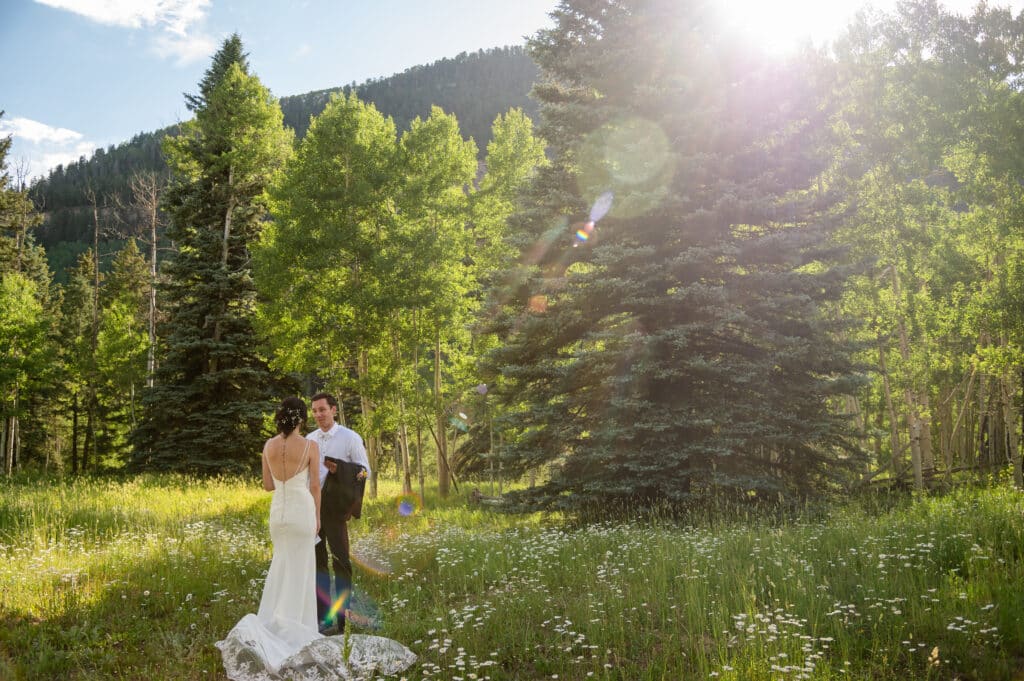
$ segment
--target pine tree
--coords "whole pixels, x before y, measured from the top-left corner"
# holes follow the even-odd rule
[[[95,381],[95,358],[91,340],[93,312],[96,301],[93,294],[94,257],[91,249],[79,255],[76,266],[68,272],[68,281],[64,288],[60,329],[60,355],[63,372],[64,392],[71,423],[70,452],[71,473],[85,472],[88,468],[90,460],[95,461],[93,440],[89,428],[89,386]]]
[[[248,74],[238,35],[227,39],[200,85],[200,94],[187,98],[197,117],[184,125],[180,136],[165,139],[165,152],[174,175],[164,203],[170,222],[167,235],[179,248],[166,265],[167,322],[160,336],[165,339],[154,388],[144,394],[144,417],[135,434],[135,464],[147,468],[188,470],[204,473],[253,469],[261,445],[264,417],[271,407],[276,384],[258,348],[253,325],[255,294],[251,273],[249,247],[260,232],[266,212],[264,190],[289,156],[293,135],[283,127],[280,106],[256,77]]]
[[[136,246],[134,239],[130,239],[116,255],[100,295],[101,309],[95,361],[98,381],[99,428],[97,434],[97,450],[102,453],[107,464],[116,467],[123,465],[129,454],[128,437],[136,425],[138,396],[145,384],[149,345],[148,318],[150,276],[148,264]]]
[[[802,494],[823,485],[853,461],[843,421],[830,411],[829,398],[846,387],[851,366],[822,310],[839,292],[843,274],[830,264],[825,194],[811,189],[825,165],[820,135],[823,127],[816,72],[777,64],[739,48],[715,23],[710,4],[659,0],[565,0],[554,13],[556,27],[541,32],[530,44],[543,76],[535,91],[542,103],[541,135],[548,141],[555,162],[538,173],[517,222],[523,227],[523,261],[502,301],[522,312],[507,322],[510,339],[492,358],[502,377],[508,427],[518,430],[506,462],[522,470],[550,465],[550,481],[518,498],[541,507],[607,511],[619,504],[690,504],[720,493],[739,498]]]

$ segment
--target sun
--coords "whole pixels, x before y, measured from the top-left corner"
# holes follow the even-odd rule
[[[790,52],[809,42],[819,46],[831,41],[840,34],[853,18],[858,9],[867,4],[861,0],[778,0],[774,2],[767,0],[726,0],[716,4],[716,9],[724,22],[733,27],[768,52],[778,54]]]
[[[769,0],[721,0],[714,5],[721,18],[768,52],[776,54],[790,53],[809,42],[820,47],[838,38],[860,10],[893,13],[897,0]],[[978,0],[939,0],[939,5],[948,12],[968,16],[972,14]],[[990,8],[1006,6],[1018,13],[1024,5],[1024,0],[989,0]]]

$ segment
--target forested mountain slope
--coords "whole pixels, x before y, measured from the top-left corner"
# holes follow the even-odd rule
[[[308,93],[281,97],[280,102],[286,125],[295,129],[297,138],[304,136],[311,117],[320,114],[334,92],[356,90],[361,99],[373,103],[385,115],[393,117],[399,131],[404,130],[415,117],[427,117],[433,104],[458,117],[463,137],[474,137],[481,154],[485,151],[494,117],[512,107],[520,107],[534,119],[537,107],[528,95],[539,71],[522,46],[490,49],[443,59],[428,65],[415,66],[395,75]],[[84,157],[66,166],[59,166],[32,186],[31,196],[46,219],[36,233],[37,239],[47,250],[51,266],[61,280],[65,267],[73,263],[75,256],[93,242],[93,213],[89,195],[90,189],[101,210],[101,224],[116,222],[103,207],[130,200],[130,179],[135,172],[144,171],[166,174],[167,168],[159,144],[166,134],[174,134],[176,125],[167,128],[135,135],[131,140],[96,151],[89,159]]]

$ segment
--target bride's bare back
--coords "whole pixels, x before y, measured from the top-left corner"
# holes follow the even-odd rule
[[[280,434],[268,440],[264,447],[263,453],[264,461],[272,476],[283,483],[306,468],[307,464],[310,468],[311,475],[318,474],[319,456],[319,450],[317,444],[302,437],[297,429],[287,436]],[[272,486],[266,489],[273,489]]]

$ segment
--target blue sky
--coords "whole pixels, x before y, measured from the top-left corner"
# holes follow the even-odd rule
[[[465,51],[523,43],[525,37],[552,23],[548,15],[558,0],[0,0],[0,109],[6,112],[0,123],[0,134],[14,137],[8,163],[15,176],[34,177],[95,150],[189,118],[182,93],[192,93],[223,38],[237,30],[247,48],[252,69],[276,96],[293,95],[389,75]],[[784,50],[808,38],[820,43],[837,34],[864,0],[720,0],[721,10],[749,28],[753,38],[772,50]],[[946,0],[943,5],[962,12],[974,5],[974,0]],[[1019,10],[1024,0],[990,0],[991,5],[1012,5]],[[890,8],[896,0],[874,0],[875,7]]]
[[[237,30],[247,49],[252,70],[276,96],[292,95],[398,73],[409,67],[483,48],[524,43],[524,37],[551,23],[548,16],[557,0],[296,0],[3,0],[0,4],[0,92],[0,134],[14,136],[8,163],[12,170],[28,164],[30,177],[45,173],[51,167],[146,132],[189,118],[182,92],[194,93],[212,54],[226,36]]]

